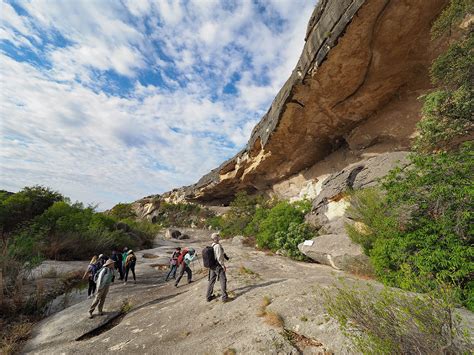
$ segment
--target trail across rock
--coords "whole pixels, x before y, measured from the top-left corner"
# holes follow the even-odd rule
[[[87,311],[91,301],[87,299],[44,320],[37,325],[23,352],[43,354],[78,353],[93,353],[119,350],[145,354],[221,354],[228,351],[245,354],[286,354],[335,352],[339,353],[353,353],[348,342],[339,331],[337,324],[326,315],[322,303],[322,290],[330,286],[341,276],[353,282],[366,282],[334,270],[327,266],[297,262],[283,257],[271,255],[243,246],[238,241],[224,240],[222,244],[231,259],[228,263],[228,289],[233,302],[223,303],[218,299],[211,302],[206,302],[207,272],[197,260],[192,265],[194,282],[188,285],[184,282],[176,289],[172,281],[164,282],[169,257],[176,246],[192,246],[199,254],[204,246],[209,244],[210,231],[188,230],[191,240],[166,240],[163,236],[157,239],[156,248],[137,252],[137,283],[116,283],[112,286],[105,305],[105,315],[88,319]],[[219,284],[214,290],[219,294]]]

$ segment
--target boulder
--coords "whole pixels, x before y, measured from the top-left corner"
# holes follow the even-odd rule
[[[346,234],[329,234],[319,236],[300,244],[298,247],[301,252],[316,262],[330,266],[337,270],[354,271],[358,272],[369,267],[368,258],[363,252],[362,248],[358,245],[352,242]]]
[[[179,230],[171,229],[167,229],[165,233],[165,238],[168,239],[179,239],[180,235],[181,237],[181,232]]]
[[[186,234],[181,234],[176,238],[174,239],[183,240],[190,239],[190,236]]]

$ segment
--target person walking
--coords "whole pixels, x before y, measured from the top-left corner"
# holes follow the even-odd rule
[[[124,278],[125,284],[127,283],[129,271],[131,270],[133,275],[134,283],[136,283],[135,267],[136,263],[136,257],[132,249],[127,252],[127,256],[125,262],[125,280]]]
[[[90,307],[89,312],[89,318],[93,318],[93,312],[98,305],[99,315],[103,315],[103,308],[105,300],[111,284],[114,273],[113,269],[114,267],[114,262],[112,259],[108,259],[105,263],[102,268],[99,272],[97,279],[97,293],[93,302]]]
[[[99,269],[101,269],[109,258],[109,257],[103,254],[99,254],[98,261],[98,263],[97,264]]]
[[[113,259],[115,263],[114,267],[116,271],[117,269],[119,273],[119,280],[123,280],[124,276],[122,265],[122,255],[119,251],[115,250],[113,250],[112,255],[112,261]]]
[[[226,287],[227,287],[226,269],[225,262],[225,255],[224,250],[220,242],[220,235],[217,233],[213,233],[211,236],[212,242],[213,242],[211,246],[212,248],[215,260],[214,264],[210,266],[209,271],[209,282],[207,290],[206,298],[208,303],[217,297],[213,293],[214,286],[217,278],[219,278],[222,294],[222,301],[226,302],[229,300]],[[204,253],[203,256],[204,259]]]
[[[98,259],[97,256],[94,255],[91,260],[86,271],[81,279],[86,279],[84,278],[88,277],[88,298],[91,298],[94,293],[95,293],[96,289],[96,284],[94,280],[94,277],[97,271],[98,271],[98,267],[97,263]]]
[[[178,258],[181,252],[181,247],[176,247],[176,248],[172,255],[170,259],[170,270],[167,275],[165,279],[165,281],[169,281],[167,280],[171,277],[170,276],[174,279],[176,279],[176,273],[178,265]]]
[[[189,266],[192,261],[196,258],[196,253],[194,249],[190,248],[183,250],[183,251],[178,259],[179,261],[180,266],[181,266],[179,275],[175,283],[175,287],[178,287],[178,284],[186,271],[187,275],[188,284],[192,282],[192,272]]]
[[[126,257],[128,256],[127,252],[128,254],[128,248],[126,247],[124,247],[122,253],[122,271],[125,276],[125,267]]]

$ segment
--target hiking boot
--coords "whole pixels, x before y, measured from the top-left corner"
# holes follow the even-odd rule
[[[187,282],[189,283],[187,284],[193,283],[195,281],[191,280]]]
[[[89,311],[88,314],[90,319],[94,318],[93,317],[93,312]]]
[[[99,316],[102,316],[104,314],[101,310],[99,313]]]
[[[211,295],[211,297],[207,298],[207,302],[211,302],[212,300],[216,299],[216,296],[215,295]]]
[[[178,288],[178,284],[173,285],[177,288]]]

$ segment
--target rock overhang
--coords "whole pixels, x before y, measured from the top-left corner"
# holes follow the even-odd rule
[[[319,162],[336,150],[343,149],[360,154],[377,146],[380,152],[407,149],[419,118],[420,105],[416,98],[431,87],[428,71],[430,63],[439,51],[439,43],[430,42],[430,28],[432,22],[446,4],[448,0],[416,0],[404,1],[382,0],[321,0],[313,12],[307,28],[305,45],[297,65],[266,113],[255,127],[245,148],[233,157],[202,177],[196,184],[181,188],[164,196],[203,203],[229,203],[236,191],[245,190],[251,193],[267,191],[275,184]]]

